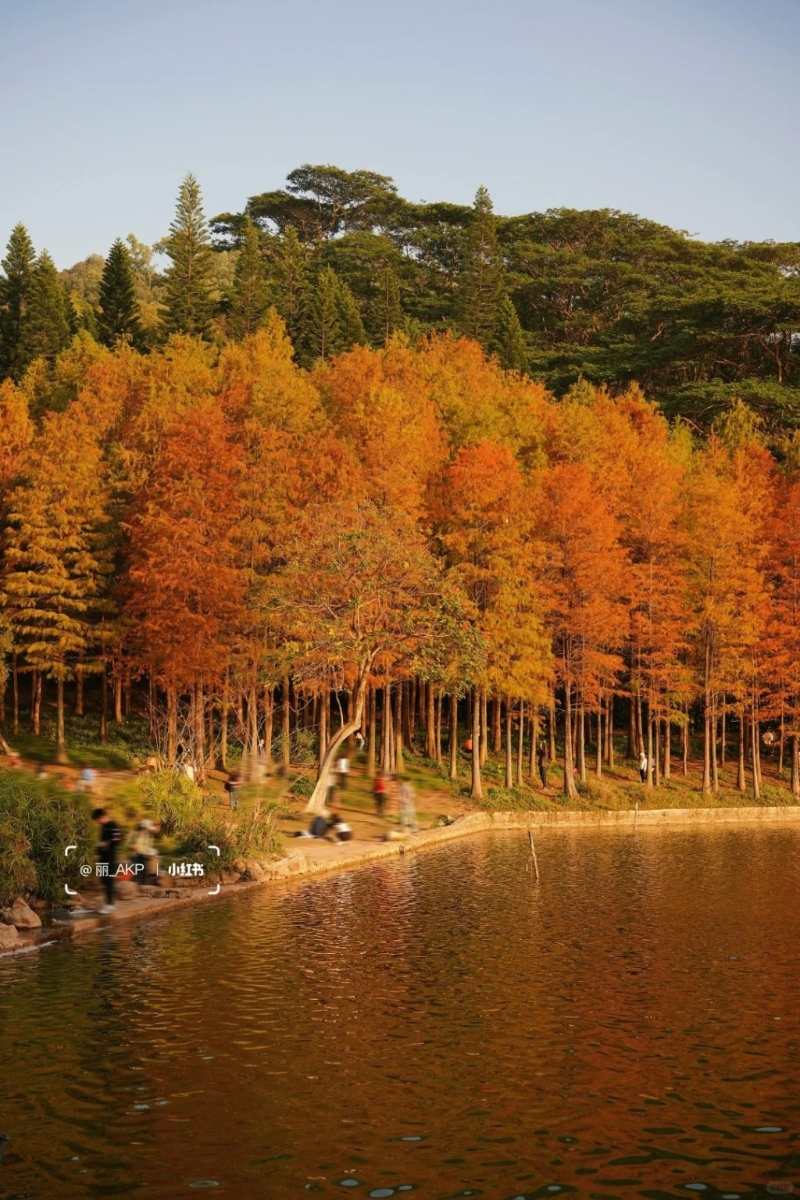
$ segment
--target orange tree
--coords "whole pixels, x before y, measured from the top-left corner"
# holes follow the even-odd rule
[[[324,669],[353,680],[353,702],[348,719],[331,739],[321,759],[319,776],[307,810],[316,812],[323,806],[330,767],[341,744],[361,727],[370,676],[380,660],[381,673],[424,669],[437,659],[452,656],[453,646],[469,643],[468,606],[464,596],[449,582],[415,524],[401,513],[384,510],[369,502],[344,497],[310,505],[298,514],[283,544],[283,566],[272,575],[264,593],[266,621],[280,630],[292,657],[294,678],[317,680]]]

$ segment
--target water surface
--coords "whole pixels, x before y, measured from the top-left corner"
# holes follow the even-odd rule
[[[26,956],[0,960],[0,1129],[12,1139],[0,1168],[0,1196],[68,1200],[115,1196],[190,1197],[199,1189],[241,1200],[308,1196],[543,1198],[565,1192],[587,1197],[763,1196],[800,1184],[800,1086],[798,1078],[799,831],[761,828],[542,832],[537,845],[543,882],[536,888],[526,870],[527,840],[523,833],[487,834],[335,877],[254,892]]]

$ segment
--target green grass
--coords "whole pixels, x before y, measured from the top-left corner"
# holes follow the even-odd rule
[[[123,770],[131,768],[134,758],[142,760],[152,753],[148,740],[149,733],[147,720],[141,717],[129,718],[119,726],[110,721],[108,727],[108,739],[104,744],[99,741],[98,717],[94,715],[79,717],[70,714],[66,720],[67,759],[70,764],[76,766],[86,765],[102,770]],[[23,758],[45,764],[53,764],[56,758],[55,717],[48,713],[42,717],[40,735],[34,735],[28,721],[22,724],[19,733],[13,736],[7,735],[7,740]]]

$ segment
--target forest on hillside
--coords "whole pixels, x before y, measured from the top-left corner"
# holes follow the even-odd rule
[[[432,333],[449,331],[474,339],[506,368],[521,370],[560,396],[581,379],[616,393],[635,382],[671,417],[681,416],[706,432],[717,415],[739,399],[758,415],[777,452],[800,418],[800,279],[800,243],[707,243],[644,218],[615,211],[556,210],[505,217],[494,214],[489,192],[480,187],[473,206],[405,201],[389,176],[306,164],[290,173],[284,188],[249,197],[239,213],[221,214],[206,222],[198,183],[189,175],[181,187],[175,221],[157,247],[145,246],[133,235],[59,273],[45,251],[37,255],[24,226],[13,229],[0,280],[0,374],[19,380],[36,357],[52,360],[81,327],[108,346],[124,334],[142,351],[162,345],[171,332],[189,333],[219,345],[255,332],[273,306],[285,322],[298,364],[309,367],[358,344],[379,347],[397,331],[415,341]]]
[[[226,762],[230,737],[287,761],[299,736],[315,746],[321,796],[336,749],[360,728],[367,738],[369,769],[399,770],[421,715],[429,759],[448,754],[454,778],[458,746],[472,736],[472,795],[480,797],[486,752],[505,734],[507,784],[522,773],[522,745],[560,747],[567,796],[614,761],[614,730],[625,720],[631,752],[647,751],[650,786],[688,765],[690,724],[702,733],[704,793],[719,787],[718,754],[733,731],[738,740],[738,788],[759,794],[762,734],[774,736],[800,795],[800,438],[793,429],[794,343],[787,315],[796,282],[786,249],[708,246],[619,214],[563,214],[501,221],[481,192],[473,209],[408,207],[380,177],[307,168],[282,192],[251,199],[245,213],[212,222],[221,250],[213,249],[196,181],[186,178],[164,250],[170,266],[156,277],[141,246],[116,242],[102,266],[94,297],[77,267],[64,280],[17,226],[4,265],[0,327],[5,377],[0,389],[0,721],[12,738],[29,711],[34,733],[52,703],[58,753],[65,754],[65,711],[83,712],[89,690],[97,699],[102,736],[124,712],[133,684],[146,699],[152,741],[167,763],[188,752],[199,770]],[[752,333],[756,291],[773,321],[770,335]],[[665,412],[693,387],[692,419],[671,419]],[[712,291],[718,318],[738,303],[738,321],[710,320]]]

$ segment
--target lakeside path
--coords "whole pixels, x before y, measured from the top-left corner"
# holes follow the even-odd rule
[[[264,866],[264,879],[242,881],[223,886],[215,897],[203,888],[170,889],[170,896],[120,901],[115,913],[103,916],[97,914],[44,927],[33,935],[21,936],[19,945],[0,958],[48,945],[58,940],[107,928],[116,923],[144,919],[198,903],[218,903],[254,887],[285,886],[295,880],[323,877],[334,872],[359,868],[464,837],[494,830],[599,830],[627,832],[649,831],[699,825],[714,827],[750,825],[795,825],[800,828],[800,806],[756,807],[661,809],[595,811],[474,812],[456,818],[452,824],[429,829],[410,836],[405,842],[378,842],[361,837],[345,844],[298,838],[299,845],[290,847],[286,855]]]

